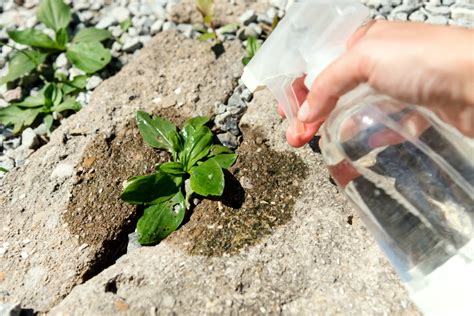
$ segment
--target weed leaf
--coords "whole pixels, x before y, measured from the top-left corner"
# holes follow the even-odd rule
[[[121,29],[125,32],[132,26],[132,22],[130,18],[127,19],[123,21],[119,23],[121,24],[119,24]]]
[[[37,67],[38,65],[43,63],[47,56],[47,53],[42,53],[37,51],[29,50],[23,50],[15,52],[9,62],[8,67],[8,73],[4,77],[0,78],[0,85],[13,81],[29,73]]]
[[[120,198],[125,201],[132,204],[156,204],[167,200],[179,192],[179,187],[182,181],[181,177],[174,177],[159,171],[149,175],[134,177],[128,180],[122,193]]]
[[[60,112],[68,110],[71,110],[76,112],[80,110],[81,108],[81,104],[71,97],[66,97],[62,102],[58,104],[53,106],[51,109],[51,111],[56,112]]]
[[[198,116],[200,117],[195,117],[187,120],[184,124],[181,133],[185,139],[190,135],[193,134],[198,127],[203,126],[207,123],[208,123],[210,119],[208,117],[204,116]]]
[[[44,123],[46,128],[49,134],[51,132],[51,128],[53,124],[53,116],[50,114],[46,115],[43,119],[43,123]]]
[[[196,0],[196,6],[198,10],[204,18],[209,17],[211,17],[211,21],[214,14],[214,1],[212,0]]]
[[[224,175],[222,170],[218,163],[214,159],[210,159],[197,166],[195,166],[190,170],[191,178],[190,176],[191,185],[191,189],[198,194],[205,196],[213,195],[214,196],[218,196],[222,195],[224,188],[225,183],[224,180]]]
[[[26,97],[23,101],[16,103],[11,104],[22,108],[32,108],[36,107],[43,106],[45,102],[43,93],[42,92],[35,95]]]
[[[172,141],[167,136],[171,132],[176,132],[176,128],[175,125],[168,121],[159,117],[151,118],[149,114],[141,111],[136,112],[136,119],[137,125],[143,138],[147,144],[154,148],[167,150],[172,153],[175,146]]]
[[[215,156],[221,154],[233,154],[233,151],[227,147],[222,145],[212,145],[211,149],[210,150],[209,157]]]
[[[38,20],[45,24],[48,27],[56,31],[57,31],[68,26],[71,20],[71,12],[69,7],[61,0],[42,0],[40,5],[37,11]]]
[[[206,41],[210,39],[216,39],[216,34],[212,32],[208,32],[201,34],[197,39],[202,42]]]
[[[257,37],[251,36],[247,39],[247,56],[242,59],[242,63],[245,65],[247,65],[254,56],[261,46],[261,45],[256,38]]]
[[[66,55],[69,60],[78,68],[84,71],[89,74],[94,73],[100,70],[106,66],[110,62],[111,58],[111,54],[109,50],[105,48],[100,42],[96,41],[92,41],[90,42],[81,42],[73,43],[67,50]]]
[[[56,32],[56,44],[58,48],[58,49],[62,50],[62,51],[66,49],[66,46],[69,40],[69,36],[66,29],[64,27]]]
[[[192,133],[185,139],[185,143],[182,158],[184,158],[184,163],[188,170],[195,165],[198,161],[207,156],[212,145],[213,135],[211,131],[208,127],[204,126],[200,126]]]
[[[239,29],[240,25],[239,23],[229,23],[231,24],[227,24],[221,27],[219,30],[222,33],[230,33],[230,34],[234,33]]]
[[[58,46],[54,40],[44,33],[33,28],[29,28],[22,31],[9,31],[8,34],[11,39],[16,42],[20,44],[26,45],[38,48],[53,49],[58,49]]]
[[[111,37],[112,35],[109,31],[101,29],[99,29],[91,27],[92,28],[84,28],[82,29],[74,36],[73,41],[74,43],[83,42],[88,42],[95,41],[100,42],[105,40]]]
[[[138,233],[140,237],[139,240],[140,244],[145,245],[155,244],[162,240],[177,229],[182,222],[185,214],[185,199],[180,190],[176,194],[169,199],[158,204],[149,206],[145,208],[143,216],[138,220],[137,227]]]
[[[0,108],[0,123],[7,125],[13,125],[13,133],[16,134],[22,130],[23,126],[28,126],[32,124],[35,120],[38,114],[42,112],[42,108],[32,108],[22,109],[16,106],[9,106],[5,108]]]
[[[45,90],[44,91],[44,105],[45,105],[47,109],[51,109],[54,106],[56,106],[60,104],[62,100],[63,95],[62,91],[57,84],[53,83],[51,83],[47,85]]]
[[[216,161],[221,168],[226,169],[230,168],[235,162],[237,158],[237,155],[235,154],[220,154],[210,158],[215,161]]]
[[[178,162],[169,162],[159,165],[158,170],[159,170],[170,175],[177,176],[181,176],[185,174],[185,172],[182,164]]]

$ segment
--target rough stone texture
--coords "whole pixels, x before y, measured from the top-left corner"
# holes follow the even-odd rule
[[[47,311],[69,292],[77,284],[92,276],[104,263],[97,262],[97,257],[109,243],[119,237],[117,231],[127,219],[127,210],[133,213],[134,209],[122,203],[122,209],[114,210],[121,216],[110,223],[100,218],[100,211],[110,212],[105,204],[101,204],[103,191],[117,200],[122,181],[134,174],[146,171],[142,163],[132,163],[128,175],[112,170],[105,176],[103,171],[94,177],[94,162],[100,166],[109,166],[108,159],[127,160],[119,156],[122,151],[114,151],[124,133],[130,131],[130,123],[137,108],[157,112],[176,120],[195,114],[210,115],[215,103],[225,102],[232,92],[242,68],[239,61],[243,53],[238,43],[226,44],[226,52],[216,60],[209,43],[202,43],[172,32],[161,34],[154,38],[135,60],[114,77],[100,85],[95,91],[88,107],[65,120],[61,126],[53,132],[50,142],[29,157],[25,165],[10,172],[1,180],[0,189],[1,220],[0,235],[0,274],[4,276],[0,282],[0,303],[21,301],[23,308],[31,308],[37,311]],[[70,208],[72,200],[82,192],[74,191],[81,181],[90,181],[102,184],[107,183],[116,189],[91,192],[89,202],[96,196],[98,202],[86,204],[90,212]],[[90,227],[102,229],[104,240],[87,240],[87,230],[81,233],[81,227],[72,227],[74,216],[84,216],[85,212],[94,215],[83,219]],[[110,159],[107,154],[90,156],[91,145],[110,142]],[[165,111],[171,105],[179,106],[179,110]],[[96,179],[100,176],[111,177],[107,179]]]
[[[209,229],[227,229],[227,227],[211,227],[210,223],[198,221],[194,215],[179,231],[157,246],[141,248],[122,257],[118,262],[87,282],[78,286],[56,307],[51,311],[53,315],[70,315],[112,314],[123,310],[127,315],[144,314],[237,314],[278,313],[300,315],[327,314],[342,314],[365,315],[380,314],[413,315],[418,313],[409,300],[396,275],[363,225],[355,212],[331,183],[320,154],[307,149],[293,150],[295,163],[303,162],[307,164],[309,173],[305,179],[299,179],[300,192],[290,218],[282,224],[270,229],[271,233],[235,252],[210,252],[207,256],[193,255],[191,244],[202,243],[204,236],[194,235],[192,239],[185,240],[189,227],[207,225]],[[258,92],[241,122],[244,139],[243,148],[248,142],[265,143],[272,151],[288,154],[289,149],[284,139],[284,126],[276,114],[273,98],[266,92]],[[251,188],[261,170],[252,170],[241,177],[242,187]],[[259,130],[260,137],[248,132]],[[263,175],[271,181],[271,175]],[[216,212],[210,206],[208,212]],[[288,211],[282,205],[282,212]]]
[[[218,27],[230,23],[236,23],[241,15],[245,12],[250,9],[254,10],[258,13],[263,13],[270,7],[270,0],[235,0],[232,4],[226,1],[215,1],[215,8],[214,21]],[[179,3],[174,6],[171,13],[169,15],[169,19],[177,23],[202,24],[202,16],[196,9],[196,5],[194,1],[187,0]]]

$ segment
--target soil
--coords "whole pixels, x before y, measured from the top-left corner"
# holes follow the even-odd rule
[[[236,152],[239,156],[237,163],[226,174],[226,185],[224,195],[216,200],[205,199],[195,207],[189,220],[176,232],[169,237],[169,241],[184,247],[187,252],[193,255],[215,256],[232,255],[256,243],[263,237],[272,233],[275,228],[288,222],[292,217],[294,204],[300,194],[300,185],[308,175],[306,166],[302,160],[293,153],[287,152],[278,152],[270,149],[259,131],[247,129],[244,132],[244,141]]]
[[[131,120],[117,135],[98,137],[90,144],[79,167],[70,203],[64,217],[72,233],[79,236],[80,243],[99,248],[91,268],[84,275],[84,281],[113,262],[126,251],[127,234],[134,230],[139,214],[136,207],[123,202],[119,198],[122,188],[122,183],[131,176],[146,174],[153,171],[155,164],[167,161],[169,158],[166,152],[158,152],[144,143],[135,122]]]

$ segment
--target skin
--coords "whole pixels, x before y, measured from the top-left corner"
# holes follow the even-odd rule
[[[302,79],[295,82],[294,88],[301,105],[297,118],[305,124],[305,133],[297,134],[287,130],[287,139],[290,145],[298,148],[309,142],[334,108],[339,98],[362,83],[366,83],[378,92],[406,102],[426,106],[467,136],[474,137],[474,30],[455,27],[439,26],[409,22],[371,21],[357,31],[348,42],[346,53],[326,68],[317,78],[309,91],[304,86]],[[404,123],[422,131],[424,127],[418,117],[407,117]],[[383,135],[387,143],[394,143],[398,141],[392,134]],[[283,116],[280,105],[277,111]],[[375,140],[373,145],[383,145]]]

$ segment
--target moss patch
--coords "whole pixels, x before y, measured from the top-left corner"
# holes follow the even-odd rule
[[[223,197],[215,200],[205,199],[194,209],[189,221],[176,232],[169,237],[168,241],[184,247],[192,255],[219,256],[226,254],[235,254],[245,248],[255,244],[263,237],[272,233],[276,227],[283,225],[292,218],[294,204],[300,194],[300,185],[307,176],[307,168],[303,161],[293,153],[287,152],[277,152],[269,148],[258,131],[244,130],[244,141],[237,151],[239,158],[236,164],[226,176],[226,188]]]

